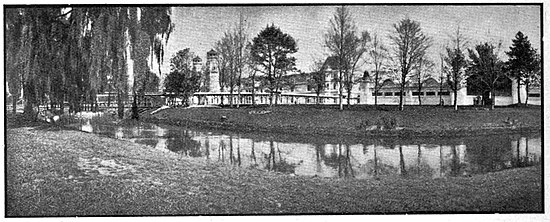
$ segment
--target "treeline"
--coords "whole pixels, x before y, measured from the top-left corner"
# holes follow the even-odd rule
[[[304,79],[310,89],[318,95],[326,91],[329,82],[337,87],[340,109],[343,109],[344,97],[349,107],[352,90],[360,81],[368,79],[374,82],[375,105],[386,79],[391,79],[399,84],[400,90],[399,106],[403,111],[405,87],[415,86],[421,103],[421,94],[426,80],[430,78],[439,79],[441,91],[444,87],[450,89],[454,98],[454,108],[458,109],[457,97],[459,91],[466,86],[466,82],[482,92],[489,92],[493,98],[495,91],[506,78],[514,79],[528,89],[530,84],[541,81],[540,57],[522,32],[518,32],[509,51],[504,52],[510,57],[506,62],[501,60],[501,55],[504,51],[501,42],[482,42],[472,45],[473,40],[464,34],[459,25],[454,33],[449,33],[448,45],[438,51],[433,49],[433,38],[424,32],[419,22],[407,18],[393,24],[390,33],[386,36],[364,30],[358,30],[353,15],[347,6],[336,7],[324,37],[324,46],[329,53],[314,58],[310,73],[303,73],[295,68],[296,60],[292,55],[298,51],[298,46],[293,37],[283,31],[274,24],[268,25],[250,40],[248,36],[246,19],[241,15],[233,28],[226,30],[223,36],[215,45],[215,49],[218,53],[219,80],[222,91],[229,91],[232,98],[234,92],[239,93],[244,89],[251,90],[253,98],[257,88],[262,88],[271,93],[270,105],[277,102],[276,96],[284,88],[293,89],[296,78]],[[300,77],[292,78],[286,76],[290,74],[300,73]],[[360,77],[356,74],[359,69],[367,70]],[[494,108],[494,98],[490,106]],[[330,68],[333,73],[325,72]],[[440,67],[435,67],[439,61]],[[329,81],[326,75],[331,75]],[[192,91],[185,95],[192,95]]]

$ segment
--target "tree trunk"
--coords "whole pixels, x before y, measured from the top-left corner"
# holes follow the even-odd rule
[[[519,76],[517,79],[517,91],[518,101],[518,105],[521,105],[521,99],[520,86],[521,80],[520,82],[521,78]]]
[[[454,91],[453,89],[454,99],[454,110],[458,110],[457,95],[458,94],[456,88]]]
[[[349,109],[351,106],[350,102],[351,98],[351,90],[347,90],[347,105]]]
[[[525,106],[528,106],[529,90],[529,82],[525,82],[526,96],[525,102]]]
[[[238,103],[237,104],[237,108],[239,108],[241,103],[241,87],[240,83],[238,87],[238,91],[237,94],[238,92],[237,99]]]
[[[269,107],[272,107],[273,105],[273,92],[274,91],[270,90],[270,96],[269,103]]]
[[[132,110],[132,117],[130,118],[137,120],[139,119],[139,115],[137,103],[137,97],[135,91],[133,91],[133,95]]]
[[[316,94],[316,98],[317,96],[316,100],[316,104],[319,105],[320,103],[320,92],[319,90]]]
[[[15,96],[12,96],[12,111],[15,115],[16,111],[16,107],[18,98],[15,98]]]
[[[420,82],[419,81],[418,94],[418,100],[420,107],[422,104],[421,98],[422,86]]]
[[[341,79],[342,81],[342,73],[340,69],[339,78],[339,82],[338,80],[339,88],[339,109],[342,110],[343,110],[343,85]]]
[[[254,106],[256,105],[255,98],[255,79],[254,81],[255,77],[255,70],[252,77],[252,105]]]
[[[229,100],[230,106],[231,107],[233,107],[233,88],[235,87],[231,86],[230,89],[230,94],[229,98],[230,102]]]
[[[495,100],[494,89],[491,89],[490,96],[491,97],[490,102],[491,100],[490,104],[491,102],[490,106],[490,110],[494,110],[495,106]]]
[[[117,97],[118,115],[119,119],[123,119],[124,115],[124,105],[122,97],[122,93],[121,90],[117,90]]]
[[[404,110],[404,103],[403,98],[404,88],[405,82],[403,77],[402,80],[402,81],[400,89],[400,95],[399,106],[399,110],[402,111]]]

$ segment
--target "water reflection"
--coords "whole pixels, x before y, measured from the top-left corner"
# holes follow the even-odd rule
[[[317,142],[311,143],[287,141],[263,135],[243,135],[231,133],[222,134],[193,129],[168,126],[146,125],[127,127],[95,125],[88,122],[82,125],[82,130],[110,135],[114,137],[148,145],[162,151],[177,153],[185,156],[244,167],[255,167],[279,172],[310,176],[354,178],[393,177],[420,178],[432,178],[465,176],[497,171],[510,168],[537,165],[541,163],[541,135],[523,136],[502,135],[466,138],[429,140],[428,142],[387,140],[376,140],[359,143],[347,143],[341,142],[331,143]]]

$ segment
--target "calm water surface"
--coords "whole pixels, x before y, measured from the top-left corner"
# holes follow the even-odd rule
[[[411,140],[366,139],[355,141],[343,141],[337,138],[303,136],[277,135],[262,133],[238,133],[150,124],[126,127],[94,124],[89,121],[79,127],[84,131],[104,134],[117,138],[148,145],[155,149],[209,161],[218,162],[244,167],[253,167],[305,176],[363,178],[386,177],[432,178],[466,176],[491,172],[518,167],[540,165],[541,157],[541,135],[537,134],[528,136],[506,135],[460,138],[426,138]]]

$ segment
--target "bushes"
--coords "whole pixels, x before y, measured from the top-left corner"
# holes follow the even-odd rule
[[[399,121],[398,120],[395,116],[385,115],[384,115],[373,121],[368,119],[360,123],[359,128],[362,130],[377,130],[375,129],[382,130],[392,130],[396,129],[399,125]]]

